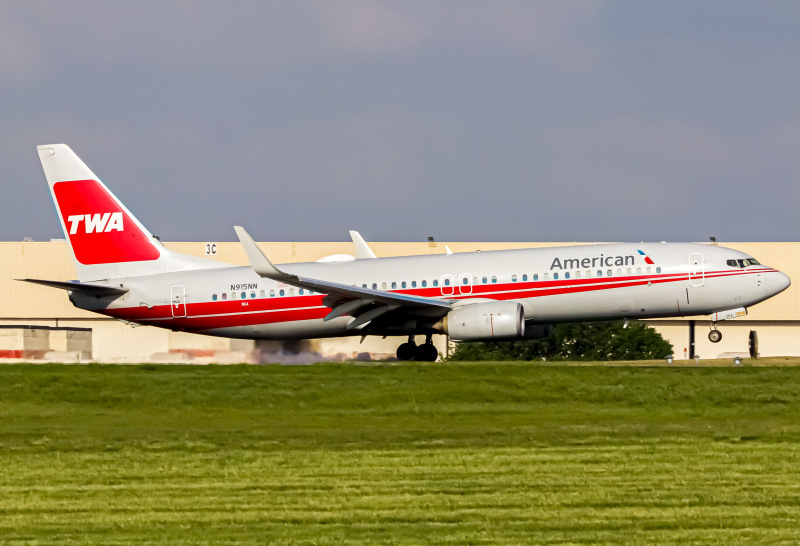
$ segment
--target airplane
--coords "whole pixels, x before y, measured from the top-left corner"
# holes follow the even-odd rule
[[[234,228],[250,264],[244,267],[178,253],[163,246],[66,144],[38,145],[38,152],[61,225],[72,250],[78,281],[20,280],[65,290],[74,306],[131,323],[228,338],[285,340],[349,336],[399,336],[407,339],[397,347],[398,360],[436,361],[438,354],[431,337],[441,333],[456,341],[531,339],[545,336],[553,323],[618,319],[629,320],[711,314],[710,341],[719,342],[722,336],[716,322],[746,314],[748,308],[789,288],[790,277],[742,252],[715,245],[691,243],[612,243],[530,249],[466,252],[398,257],[376,257],[358,232],[351,232],[357,256],[315,262],[274,265],[242,226]],[[425,343],[416,346],[416,335],[425,335]]]

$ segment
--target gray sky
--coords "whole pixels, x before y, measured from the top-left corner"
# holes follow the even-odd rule
[[[359,229],[367,240],[479,240],[484,241],[705,240],[713,234],[721,241],[798,240],[800,231],[800,2],[794,1],[418,1],[335,1],[137,2],[0,0],[0,223],[2,240],[62,237],[35,151],[36,144],[67,142],[152,232],[167,240],[235,240],[232,224],[244,224],[257,240],[347,240],[347,229]]]

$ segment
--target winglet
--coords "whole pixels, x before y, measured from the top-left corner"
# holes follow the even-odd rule
[[[356,231],[350,229],[349,233],[353,241],[355,247],[356,253],[356,257],[359,259],[372,258],[376,258],[376,256],[360,234]]]
[[[253,239],[243,227],[239,226],[234,226],[234,228],[247,256],[251,267],[258,275],[275,280],[285,281],[296,277],[286,273],[276,268],[261,250]]]

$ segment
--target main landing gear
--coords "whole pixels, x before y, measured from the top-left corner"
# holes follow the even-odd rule
[[[438,357],[438,351],[432,341],[432,335],[426,335],[426,341],[424,344],[417,346],[414,340],[414,336],[409,336],[409,340],[399,346],[396,353],[398,360],[403,361],[413,360],[427,362],[435,362]]]
[[[710,331],[708,335],[708,339],[713,343],[717,343],[721,341],[722,337],[722,333],[717,329],[716,323],[712,323]]]

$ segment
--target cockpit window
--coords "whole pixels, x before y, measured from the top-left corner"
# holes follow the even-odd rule
[[[746,259],[730,259],[726,261],[726,264],[731,267],[744,268],[753,265],[761,265],[756,259],[752,258],[748,258]]]

